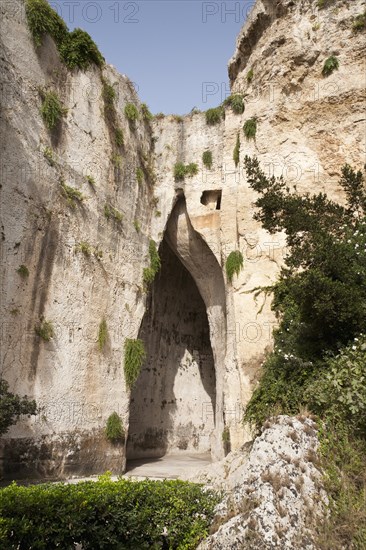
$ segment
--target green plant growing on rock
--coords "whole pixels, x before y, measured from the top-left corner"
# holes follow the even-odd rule
[[[149,109],[148,105],[146,103],[142,103],[141,106],[141,112],[143,120],[148,121],[152,120],[154,118],[152,114]]]
[[[324,77],[329,76],[336,70],[338,70],[339,66],[339,62],[338,58],[334,56],[330,56],[325,62],[322,70],[322,74]]]
[[[179,162],[175,164],[174,169],[174,178],[176,182],[183,181],[185,177],[186,173],[185,165],[181,162]]]
[[[233,153],[233,158],[236,168],[239,164],[240,160],[240,137],[238,132],[237,136],[236,143]]]
[[[139,113],[137,107],[132,103],[127,103],[125,106],[124,112],[126,117],[130,122],[135,123],[139,118]]]
[[[141,229],[141,226],[138,220],[134,220],[133,224],[135,229],[137,233],[140,233]]]
[[[105,111],[110,111],[114,113],[115,109],[116,91],[112,84],[107,81],[104,79],[102,79],[102,95],[104,102]]]
[[[195,163],[189,163],[185,168],[185,172],[188,177],[192,177],[198,173],[198,165]]]
[[[142,185],[144,178],[144,173],[141,167],[138,167],[136,171],[136,178],[139,186]]]
[[[319,9],[323,9],[333,4],[334,4],[335,0],[318,0],[317,3],[317,5]]]
[[[205,114],[206,124],[209,125],[215,125],[221,122],[221,121],[224,117],[224,110],[222,106],[218,106],[220,107],[208,109]]]
[[[229,255],[226,261],[225,267],[228,280],[232,282],[234,275],[238,275],[243,267],[244,262],[242,253],[239,251],[232,251]]]
[[[149,253],[150,265],[148,268],[144,268],[143,273],[143,279],[145,290],[154,280],[156,275],[159,271],[161,267],[161,262],[155,241],[151,239],[149,243]]]
[[[364,30],[366,27],[366,9],[363,13],[356,16],[353,22],[352,28],[354,32],[358,32]]]
[[[115,138],[116,144],[118,147],[122,147],[124,144],[124,138],[123,131],[121,128],[117,127],[115,130]]]
[[[103,67],[105,60],[95,43],[88,33],[79,28],[77,28],[68,33],[59,48],[61,58],[69,69],[78,68],[84,70],[88,68],[92,63],[99,67]]]
[[[125,438],[125,430],[124,430],[121,418],[116,411],[114,412],[108,417],[106,425],[105,432],[107,439],[113,443],[123,442]]]
[[[34,328],[37,335],[45,341],[49,341],[53,338],[54,334],[54,330],[53,325],[51,321],[44,320]]]
[[[243,127],[244,134],[247,140],[255,139],[256,134],[257,130],[257,119],[255,118],[251,118],[246,121]]]
[[[243,95],[239,94],[233,94],[225,99],[223,103],[224,106],[230,106],[232,110],[235,114],[241,114],[244,112],[245,108],[244,100]]]
[[[28,26],[36,46],[41,46],[44,36],[49,35],[53,38],[57,46],[60,46],[65,39],[68,33],[68,30],[66,25],[62,18],[52,8],[46,0],[26,0],[25,8]]]
[[[212,152],[208,150],[206,152],[205,150],[202,156],[202,160],[205,167],[210,170],[212,167],[213,159]]]
[[[0,437],[6,433],[10,427],[16,423],[22,415],[37,415],[37,408],[36,401],[30,400],[27,396],[21,397],[18,395],[9,392],[9,386],[8,382],[0,377]]]
[[[99,326],[98,335],[98,345],[99,351],[103,351],[104,348],[106,344],[108,336],[108,332],[106,320],[102,319]]]
[[[49,130],[53,130],[60,122],[62,118],[66,115],[67,111],[63,106],[59,98],[55,92],[49,91],[51,92],[42,92],[43,99],[40,111],[44,121],[46,125]]]
[[[252,67],[247,73],[247,76],[246,76],[248,84],[250,84],[252,81],[254,77],[254,71]]]
[[[23,264],[22,265],[21,264],[17,270],[16,270],[19,275],[23,278],[28,278],[29,276],[29,271],[27,267]]]
[[[87,182],[94,188],[96,184],[95,179],[92,175],[86,175],[85,177]]]
[[[124,358],[124,371],[127,388],[131,389],[135,383],[140,373],[141,367],[146,357],[146,354],[143,341],[139,339],[126,339],[124,346],[125,357]]]
[[[118,169],[122,167],[122,156],[119,154],[118,153],[114,153],[111,158],[111,161],[114,166],[114,167]]]
[[[118,210],[112,206],[108,204],[104,204],[104,214],[107,219],[114,219],[116,222],[121,223],[123,219],[123,214]]]
[[[79,204],[83,202],[84,198],[83,194],[78,190],[67,185],[66,185],[64,181],[61,181],[61,188],[62,194],[66,199],[68,203],[71,208],[75,208],[76,204],[79,203]]]
[[[50,166],[55,166],[55,161],[53,156],[53,152],[51,148],[46,146],[43,152],[44,157]]]
[[[76,252],[80,252],[85,256],[89,258],[91,256],[92,250],[92,249],[89,243],[85,241],[81,241],[75,248]]]

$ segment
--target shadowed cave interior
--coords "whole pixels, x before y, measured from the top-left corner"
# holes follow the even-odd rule
[[[141,327],[139,337],[144,341],[147,357],[131,395],[129,436],[127,443],[127,459],[162,457],[166,454],[191,453],[209,453],[211,446],[210,441],[215,423],[215,394],[216,390],[214,360],[210,341],[209,328],[205,304],[191,275],[164,239],[160,247],[161,269],[154,282],[148,296],[147,307]]]

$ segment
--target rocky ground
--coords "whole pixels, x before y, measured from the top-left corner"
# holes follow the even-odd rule
[[[217,508],[211,536],[199,546],[199,550],[236,550],[247,548],[253,550],[292,549],[311,550],[316,548],[314,541],[314,525],[324,515],[327,497],[322,485],[322,476],[317,452],[319,445],[316,422],[303,414],[296,417],[281,416],[267,421],[260,436],[250,444],[246,444],[241,450],[230,453],[223,461],[208,466],[192,479],[224,491],[225,496],[222,502]]]

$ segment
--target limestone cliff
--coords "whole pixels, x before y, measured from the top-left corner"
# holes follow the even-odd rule
[[[242,412],[253,390],[275,323],[268,299],[254,297],[252,290],[275,279],[285,252],[283,235],[269,236],[253,219],[253,193],[246,183],[243,167],[244,155],[257,155],[267,171],[283,176],[301,190],[323,190],[341,200],[335,187],[345,161],[357,167],[365,162],[364,35],[352,31],[352,20],[365,9],[365,0],[335,1],[320,11],[315,1],[258,0],[238,39],[237,49],[228,67],[233,91],[245,94],[245,112],[239,116],[227,108],[224,121],[214,126],[207,125],[204,114],[192,114],[181,119],[171,116],[144,121],[140,102],[128,78],[109,66],[69,72],[62,63],[50,37],[36,50],[26,24],[23,0],[1,4],[2,144],[1,164],[2,270],[1,307],[2,326],[1,373],[15,392],[33,396],[44,410],[34,419],[25,419],[10,430],[2,444],[4,476],[41,475],[59,476],[124,470],[127,450],[129,457],[188,451],[211,452],[214,458],[224,457],[223,433],[229,434],[231,448],[238,448],[251,436],[241,425]],[[148,353],[141,376],[132,392],[127,388],[123,368],[125,339],[141,337]],[[40,113],[43,91],[55,90],[68,111],[56,133],[48,131]],[[162,269],[148,292],[143,287],[143,269],[149,265],[149,239],[161,245]],[[124,145],[116,149],[106,109],[104,89],[106,82],[115,87],[116,122],[124,135]],[[104,429],[108,417],[115,410],[121,415],[129,442],[112,446],[105,438]],[[231,285],[227,278],[223,264],[233,250],[242,250],[245,267]],[[177,183],[172,173],[176,162],[199,164],[198,174]],[[54,337],[47,343],[34,330],[45,320],[54,323]],[[326,78],[321,75],[324,62],[331,54],[339,58],[339,69]],[[242,129],[245,120],[257,117],[256,140],[246,141]],[[135,126],[123,114],[127,103],[134,103],[141,115]],[[98,347],[98,330],[105,319],[109,338],[101,351]],[[82,192],[83,201],[69,202],[64,184]],[[238,133],[241,139],[240,162],[236,168],[233,153]],[[209,170],[202,163],[203,151],[211,150],[214,164]],[[17,271],[22,264],[30,271],[25,278]]]

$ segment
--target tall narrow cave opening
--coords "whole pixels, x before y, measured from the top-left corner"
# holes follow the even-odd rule
[[[146,312],[141,327],[139,337],[144,341],[147,357],[131,395],[129,435],[127,445],[127,459],[161,457],[166,454],[191,453],[209,453],[211,449],[211,437],[215,427],[216,391],[216,384],[213,352],[211,348],[209,326],[205,304],[193,278],[164,238],[160,248],[161,270],[157,276],[148,295]]]

